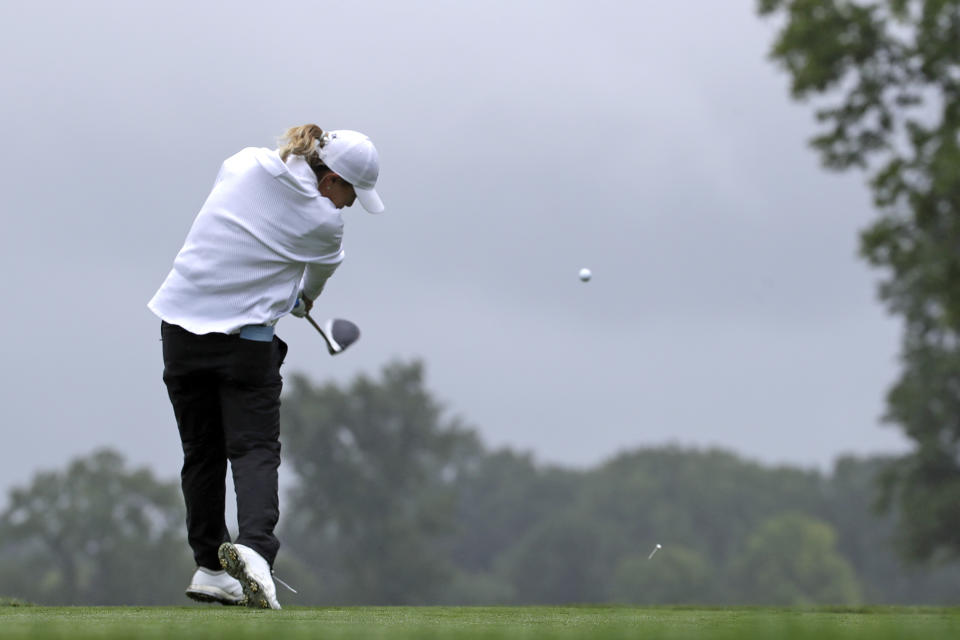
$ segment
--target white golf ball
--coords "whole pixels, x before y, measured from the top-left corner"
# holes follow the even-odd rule
[[[586,268],[582,268],[579,272],[579,277],[581,281],[586,282],[590,280],[592,276],[590,269]]]

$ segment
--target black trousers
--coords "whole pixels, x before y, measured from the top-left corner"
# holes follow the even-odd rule
[[[279,414],[282,379],[279,371],[288,346],[276,336],[272,342],[257,342],[226,334],[195,335],[178,326],[163,322],[161,326],[164,366],[163,376],[178,424],[184,456],[181,478],[185,502],[188,539],[198,566],[219,570],[218,547],[230,539],[224,517],[226,462],[230,461],[236,493],[239,530],[236,542],[253,548],[272,565],[280,545],[273,532],[279,518],[278,469],[280,463]]]

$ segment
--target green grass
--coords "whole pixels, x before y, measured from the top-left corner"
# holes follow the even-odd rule
[[[598,607],[395,607],[289,608],[282,611],[260,611],[238,608],[210,607],[40,607],[0,606],[0,638],[71,638],[257,638],[261,640],[278,640],[290,638],[437,639],[591,638],[600,639],[639,638],[808,639],[960,638],[960,608],[911,608],[889,607],[785,609],[763,608]]]

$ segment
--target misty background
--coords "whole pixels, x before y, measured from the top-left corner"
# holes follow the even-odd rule
[[[293,317],[280,321],[278,333],[291,347],[284,370],[341,383],[399,357],[424,360],[427,387],[490,444],[530,451],[538,461],[581,468],[597,464],[623,449],[648,445],[719,446],[765,463],[827,468],[840,453],[900,453],[907,445],[896,429],[880,427],[884,392],[896,377],[898,326],[875,301],[875,275],[856,257],[857,233],[874,215],[862,176],[827,174],[805,143],[816,127],[808,107],[789,101],[786,78],[765,58],[776,27],[755,17],[753,0],[695,0],[681,5],[658,2],[568,2],[162,3],[91,2],[0,5],[3,158],[0,173],[3,212],[2,381],[6,428],[0,490],[25,483],[36,469],[59,467],[75,456],[106,445],[170,478],[180,470],[180,445],[161,376],[159,322],[145,306],[165,276],[224,158],[246,146],[271,146],[287,127],[306,123],[365,131],[380,150],[384,215],[370,216],[357,207],[345,213],[346,260],[318,301],[315,317],[348,317],[362,326],[363,338],[348,353],[331,360],[311,327]],[[576,279],[581,266],[594,271],[588,285]]]

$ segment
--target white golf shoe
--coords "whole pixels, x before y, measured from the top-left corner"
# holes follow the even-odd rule
[[[218,556],[221,564],[228,574],[239,581],[248,607],[259,608],[281,609],[276,594],[276,589],[269,564],[261,555],[254,550],[244,545],[225,542],[219,547]]]
[[[188,597],[201,602],[218,602],[224,605],[238,605],[244,603],[244,596],[242,587],[239,581],[229,575],[224,570],[216,571],[210,570],[202,567],[198,567],[191,580],[190,584],[185,592]]]

